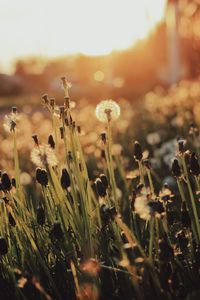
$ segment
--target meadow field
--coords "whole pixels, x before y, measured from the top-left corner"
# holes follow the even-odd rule
[[[36,100],[41,102],[40,108],[27,100],[20,103],[12,98],[5,106],[1,101],[0,160],[1,175],[0,192],[0,299],[77,299],[81,300],[148,299],[199,299],[200,295],[199,283],[200,277],[200,167],[199,163],[200,147],[199,127],[200,123],[200,80],[184,80],[166,89],[158,87],[146,94],[140,101],[132,103],[125,99],[103,99],[96,105],[86,100],[74,102],[70,95],[70,84],[64,76],[61,80],[63,95],[59,101],[46,93]]]

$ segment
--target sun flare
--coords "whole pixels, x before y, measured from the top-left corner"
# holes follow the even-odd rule
[[[98,55],[107,54],[113,50],[125,49],[136,42],[139,39],[145,38],[148,34],[163,17],[165,8],[166,0],[100,0],[72,0],[44,1],[37,0],[33,1],[21,0],[15,2],[11,0],[0,0],[1,8],[0,14],[1,24],[0,28],[1,44],[1,50],[0,63],[8,62],[17,56],[32,55],[55,56],[76,53],[82,53],[92,55]]]

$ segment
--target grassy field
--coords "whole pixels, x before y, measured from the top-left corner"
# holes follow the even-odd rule
[[[85,100],[75,104],[70,98],[69,83],[62,77],[63,97],[63,106],[57,106],[55,99],[43,95],[41,108],[31,106],[35,98],[20,99],[0,101],[1,110],[11,106],[11,111],[2,119],[0,161],[1,169],[0,198],[0,295],[2,299],[77,299],[81,300],[148,299],[199,299],[200,259],[200,204],[199,200],[200,186],[200,169],[199,160],[200,142],[199,131],[200,89],[198,81],[184,81],[165,92],[161,87],[149,93],[138,103],[133,105],[125,99],[101,101],[96,107]],[[14,104],[21,105],[20,109],[15,108]]]

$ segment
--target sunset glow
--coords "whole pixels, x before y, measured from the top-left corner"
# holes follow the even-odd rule
[[[148,34],[163,17],[166,1],[162,0],[103,0],[99,1],[95,0],[57,0],[59,1],[37,0],[33,1],[27,0],[21,0],[17,1],[9,0],[0,0],[1,9],[0,12],[0,35],[1,41],[0,66],[6,66],[17,57],[33,55],[50,56],[54,56],[77,53],[82,53],[92,55],[96,55],[107,54],[114,50],[124,49],[135,43],[139,39],[145,38]]]

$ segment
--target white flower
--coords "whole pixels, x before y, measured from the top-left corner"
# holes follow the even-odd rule
[[[120,107],[115,101],[111,100],[103,100],[105,101],[101,101],[96,107],[95,113],[98,120],[105,123],[111,121],[111,120],[113,121],[119,118],[120,114]]]
[[[48,145],[46,144],[42,144],[44,145],[40,145],[34,148],[31,153],[31,159],[33,163],[37,166],[42,168],[46,166],[46,165],[55,166],[58,164],[58,161],[55,154],[53,149]]]

